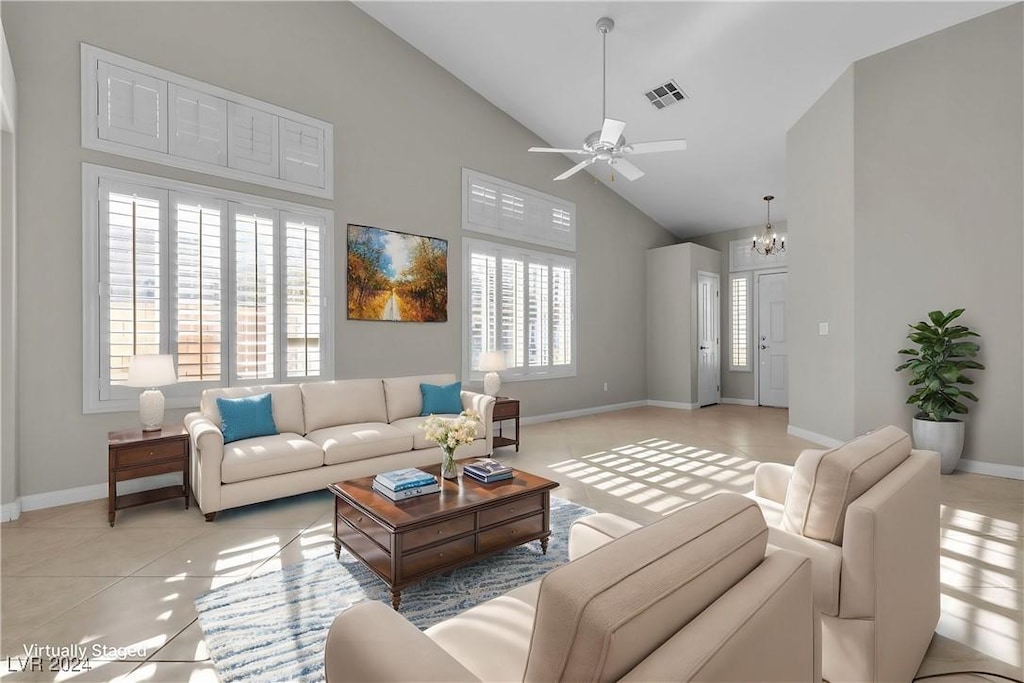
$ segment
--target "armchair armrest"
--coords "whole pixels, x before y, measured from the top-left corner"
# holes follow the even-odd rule
[[[637,523],[610,513],[597,513],[576,520],[570,527],[568,552],[570,561],[578,558],[642,526]]]
[[[754,496],[767,499],[784,505],[786,492],[793,470],[792,466],[771,462],[758,464],[754,474]]]
[[[199,411],[185,415],[184,424],[190,436],[192,451],[190,478],[193,490],[198,506],[205,514],[220,511],[221,465],[224,445],[223,434],[219,427]]]
[[[774,526],[769,526],[769,545],[797,553],[810,559],[812,568],[814,600],[815,608],[824,614],[838,617],[843,559],[842,548],[827,542],[802,536]]]
[[[461,391],[461,397],[462,405],[464,410],[473,410],[479,414],[485,430],[486,452],[489,454],[493,452],[493,411],[495,403],[495,397],[480,393],[468,391]]]
[[[467,683],[480,681],[439,645],[391,608],[380,602],[367,601],[355,605],[337,616],[329,631],[324,651],[325,677],[329,683],[341,683],[347,681],[371,683],[387,681],[410,681]]]

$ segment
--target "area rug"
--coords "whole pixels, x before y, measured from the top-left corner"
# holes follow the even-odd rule
[[[196,599],[199,623],[218,675],[222,681],[323,681],[323,649],[328,629],[339,612],[365,599],[390,603],[390,592],[376,576],[343,549],[338,560],[330,549],[325,556],[307,560],[278,571],[207,592]],[[575,519],[594,511],[552,496],[551,503],[551,536],[547,555],[542,554],[538,541],[526,544],[409,587],[402,592],[401,614],[422,629],[542,576],[568,559],[568,528]]]

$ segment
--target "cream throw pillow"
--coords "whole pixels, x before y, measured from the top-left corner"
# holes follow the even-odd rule
[[[797,459],[785,498],[783,525],[788,530],[806,537],[825,541],[838,545],[842,543],[847,506],[878,482],[907,458],[912,447],[909,434],[894,426],[885,426],[828,451],[805,451]]]

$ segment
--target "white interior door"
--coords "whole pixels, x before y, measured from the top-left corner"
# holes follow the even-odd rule
[[[758,275],[758,324],[759,392],[758,405],[778,407],[788,407],[788,374],[785,317],[787,273],[774,273]]]
[[[710,273],[698,273],[698,402],[700,406],[715,404],[720,402],[720,353],[719,328],[720,324],[719,285],[719,275]]]

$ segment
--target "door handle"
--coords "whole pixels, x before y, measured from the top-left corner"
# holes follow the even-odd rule
[[[769,348],[769,345],[763,344],[761,344],[760,347],[761,350],[765,350]]]
[[[707,350],[710,348],[709,346],[701,345],[699,347],[700,350]]]

